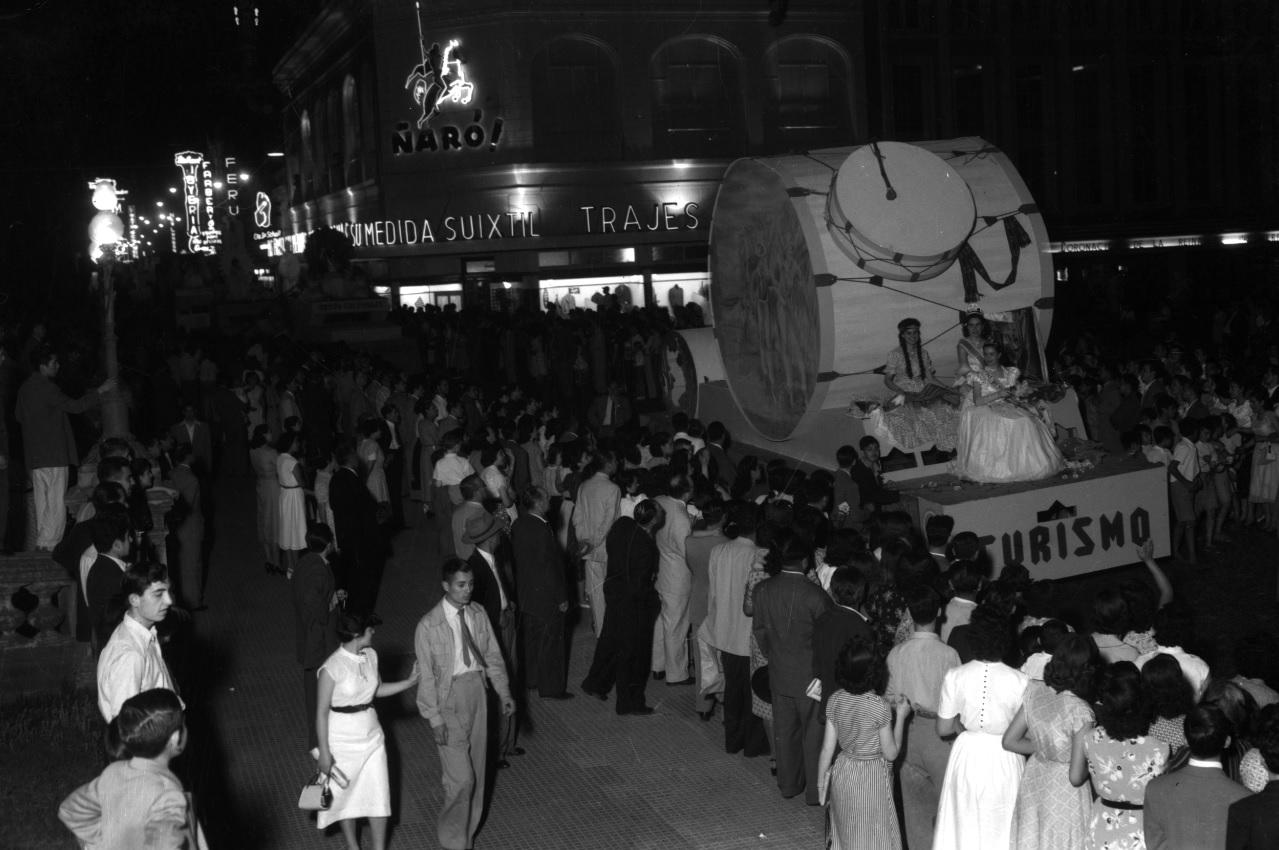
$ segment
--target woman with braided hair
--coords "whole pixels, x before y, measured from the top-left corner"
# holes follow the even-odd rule
[[[907,318],[898,323],[898,346],[888,352],[884,375],[884,384],[901,403],[886,410],[883,420],[894,442],[905,451],[935,447],[942,451],[954,450],[959,418],[958,409],[959,395],[938,379],[931,359],[921,342],[921,323],[916,318]]]

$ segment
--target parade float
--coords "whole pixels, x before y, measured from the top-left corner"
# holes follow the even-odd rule
[[[1039,402],[1061,436],[1079,449],[1063,473],[1041,481],[1007,485],[976,484],[955,478],[944,462],[927,462],[951,447],[940,440],[924,442],[889,426],[903,400],[885,387],[886,354],[899,345],[896,327],[903,317],[918,319],[940,383],[952,380],[960,367],[955,354],[964,316],[977,308],[993,323],[1006,355],[1032,383],[1047,379],[1043,350],[1052,323],[1054,279],[1044,218],[1009,158],[984,139],[968,137],[915,143],[885,142],[783,156],[737,160],[727,169],[716,199],[710,234],[711,328],[684,332],[672,351],[679,405],[705,422],[722,421],[740,442],[802,464],[831,467],[837,447],[874,434],[887,454],[896,448],[901,467],[887,475],[903,493],[903,505],[922,522],[935,513],[953,515],[958,528],[979,532],[998,563],[1022,561],[1036,577],[1056,578],[1133,562],[1131,543],[1150,537],[1159,555],[1168,554],[1168,515],[1163,468],[1109,458],[1088,449],[1074,393]]]

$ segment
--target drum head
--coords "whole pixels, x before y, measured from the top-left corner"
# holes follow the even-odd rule
[[[727,171],[716,202],[711,239],[711,301],[717,338],[728,383],[740,410],[761,435],[774,441],[789,437],[807,411],[817,385],[821,338],[813,262],[805,232],[788,191],[794,183],[766,163],[741,159]],[[827,178],[814,165],[813,186],[820,187]]]
[[[882,142],[859,148],[846,158],[833,182],[829,203],[832,229],[844,237],[838,242],[854,258],[874,263],[872,272],[896,279],[907,280],[936,276],[948,267],[973,230],[976,215],[973,195],[966,181],[939,156],[913,145],[896,142]]]

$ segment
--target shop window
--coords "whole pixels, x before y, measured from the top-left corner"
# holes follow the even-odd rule
[[[548,160],[596,161],[621,159],[624,155],[618,110],[616,59],[606,47],[589,38],[569,36],[557,39],[542,47],[534,57],[531,70],[535,144],[540,158]]]
[[[808,36],[797,36],[782,40],[770,48],[766,58],[768,70],[768,98],[765,117],[769,148],[773,150],[803,150],[849,143],[853,137],[850,100],[850,63],[842,48],[825,39]]]
[[[678,327],[699,327],[704,325],[710,315],[709,304],[709,274],[705,271],[704,272],[652,274],[651,281],[654,305],[670,312]]]
[[[654,116],[654,149],[658,156],[725,156],[742,152],[745,135],[738,55],[728,44],[708,36],[690,36],[670,42],[659,49],[652,60]]]
[[[578,278],[544,278],[538,282],[543,307],[547,310],[556,309],[564,315],[574,309],[596,310],[609,298],[616,298],[620,309],[641,308],[645,306],[643,275]]]
[[[399,306],[405,306],[417,309],[427,306],[434,306],[441,309],[451,304],[460,310],[462,306],[462,284],[458,282],[432,284],[399,286],[396,299]]]

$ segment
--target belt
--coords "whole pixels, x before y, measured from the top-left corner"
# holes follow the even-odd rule
[[[1134,810],[1138,811],[1144,809],[1144,804],[1138,803],[1133,803],[1121,801],[1114,801],[1102,798],[1098,798],[1101,803],[1107,807],[1119,810]]]
[[[301,489],[301,485],[281,485],[281,489]]]
[[[914,708],[912,712],[913,716],[914,717],[922,719],[935,720],[938,718],[938,714],[934,711],[920,708]]]
[[[359,704],[338,706],[334,705],[330,705],[331,711],[346,714],[353,714],[362,712],[370,709],[374,706],[371,702]]]

